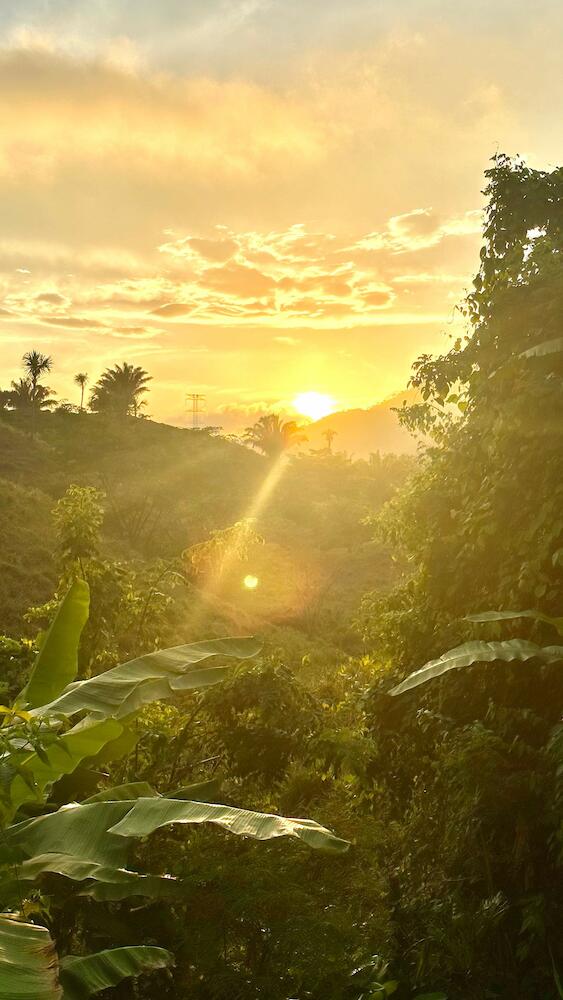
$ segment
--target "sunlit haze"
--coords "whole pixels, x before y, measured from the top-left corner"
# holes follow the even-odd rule
[[[332,413],[336,408],[336,403],[334,399],[328,395],[312,391],[308,391],[297,395],[293,401],[293,406],[298,413],[313,420],[317,420]]]
[[[83,370],[93,384],[105,367],[126,361],[143,366],[153,378],[147,412],[156,419],[189,425],[188,393],[204,395],[205,422],[236,431],[267,411],[294,413],[290,401],[318,386],[342,408],[368,406],[405,387],[412,362],[420,353],[444,349],[460,323],[455,309],[475,273],[481,239],[483,171],[497,149],[525,155],[533,165],[547,166],[563,156],[563,136],[554,126],[563,86],[558,46],[563,27],[563,7],[555,0],[542,0],[541,11],[522,0],[460,4],[411,0],[286,3],[252,0],[69,2],[5,1],[0,8],[0,166],[2,189],[0,338],[4,381],[19,377],[22,349],[32,346],[55,358],[50,383],[60,399],[80,402],[73,376]],[[321,403],[297,406],[302,415],[322,416]],[[523,45],[539,58],[520,58]]]

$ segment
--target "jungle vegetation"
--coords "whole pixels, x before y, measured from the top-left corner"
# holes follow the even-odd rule
[[[46,383],[55,360],[30,350],[22,378],[0,395],[1,612],[0,999],[75,1000],[91,996],[208,1000],[555,1000],[563,995],[563,720],[563,169],[543,172],[499,154],[486,174],[486,208],[480,266],[462,309],[467,333],[440,357],[419,357],[411,377],[417,400],[401,409],[399,418],[421,441],[417,456],[378,455],[361,462],[339,452],[337,440],[316,451],[299,442],[305,431],[271,414],[237,441],[210,428],[192,431],[160,425],[142,415],[151,376],[126,362],[106,371],[96,383],[78,372],[76,405],[58,404]]]

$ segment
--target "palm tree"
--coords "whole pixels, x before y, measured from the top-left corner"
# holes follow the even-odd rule
[[[47,386],[36,384],[34,388],[31,378],[22,378],[17,381],[12,381],[9,393],[9,404],[11,408],[23,412],[34,413],[43,409],[47,409],[55,404],[55,399],[50,395],[51,391]]]
[[[88,373],[79,372],[74,377],[74,382],[79,386],[81,391],[80,402],[80,411],[82,412],[84,408],[83,404],[85,387],[87,383],[88,379]]]
[[[327,451],[332,455],[332,443],[338,432],[330,428],[328,428],[323,432],[323,436],[327,443]]]
[[[89,403],[91,409],[96,412],[109,414],[123,418],[129,415],[138,416],[139,410],[146,402],[142,397],[148,392],[147,383],[152,379],[143,368],[125,363],[117,365],[103,373],[92,390]]]
[[[242,438],[252,446],[271,458],[277,457],[293,445],[308,440],[295,421],[283,421],[278,414],[270,414],[262,417],[251,427],[247,427]]]
[[[41,394],[38,393],[39,381],[42,375],[50,371],[52,367],[52,358],[33,349],[23,354],[23,365],[27,374],[25,381],[28,381],[31,387],[31,395],[30,399],[32,419],[32,436],[35,436],[37,408],[42,409],[38,405]],[[47,390],[47,395],[50,390]]]

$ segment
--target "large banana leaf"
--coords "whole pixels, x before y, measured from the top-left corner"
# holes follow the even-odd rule
[[[113,718],[100,721],[81,722],[66,733],[43,747],[40,755],[34,751],[27,753],[18,753],[14,755],[14,760],[26,775],[27,781],[20,772],[13,778],[10,788],[10,807],[7,811],[12,817],[23,803],[40,799],[46,787],[56,781],[63,775],[72,773],[84,759],[93,757],[110,742],[118,738],[123,733],[123,726]]]
[[[220,657],[243,659],[254,657],[260,651],[260,644],[252,637],[243,637],[212,640],[179,646],[145,655],[115,667],[97,676],[71,684],[54,700],[42,706],[35,714],[61,713],[70,716],[85,710],[97,718],[124,718],[148,703],[169,698],[175,693],[208,686],[222,681],[228,673],[229,667],[213,665],[197,666]]]
[[[468,615],[465,620],[478,623],[507,621],[518,619],[530,619],[543,622],[552,625],[563,636],[563,617],[553,617],[536,610],[531,609],[522,611],[491,611]]]
[[[525,661],[536,660],[543,663],[563,662],[563,646],[541,647],[531,642],[516,639],[499,642],[471,641],[454,648],[435,660],[430,661],[391,690],[389,694],[396,696],[421,685],[452,670],[462,669],[478,663],[501,661]]]
[[[58,963],[53,943],[47,929],[20,921],[7,914],[2,914],[0,918],[0,1000],[60,1000],[62,993],[58,980]]]
[[[178,895],[180,884],[177,879],[170,876],[147,875],[121,868],[112,868],[70,856],[64,853],[49,853],[24,861],[10,869],[10,877],[0,880],[0,901],[2,906],[8,906],[20,900],[23,882],[34,882],[46,875],[60,876],[74,882],[83,883],[79,895],[88,896],[97,900],[120,900],[134,896],[157,898],[170,898]]]
[[[219,804],[161,798],[157,799],[138,799],[129,812],[109,830],[110,833],[128,837],[143,837],[166,825],[175,824],[215,824],[234,834],[261,840],[268,840],[284,836],[296,837],[316,849],[338,852],[347,851],[349,843],[333,835],[330,831],[311,820],[288,818],[271,814],[265,814]]]
[[[84,957],[67,956],[61,960],[60,980],[64,990],[63,1000],[85,1000],[100,991],[116,985],[124,979],[137,976],[147,972],[170,967],[173,963],[173,956],[167,951],[161,948],[144,946],[135,946],[108,950]]]
[[[59,853],[63,845],[65,854],[80,860],[84,859],[109,868],[125,868],[131,838],[141,837],[172,823],[195,824],[210,823],[218,825],[235,834],[265,840],[286,836],[294,837],[317,849],[340,852],[345,851],[349,845],[312,820],[291,818],[254,812],[223,805],[163,798],[145,798],[132,801],[97,802],[63,807],[59,811],[15,824],[5,830],[4,841],[6,851],[17,849],[24,859],[35,858],[39,855]]]
[[[86,581],[76,580],[72,585],[60,605],[38,653],[29,681],[18,700],[34,708],[41,706],[55,699],[76,676],[78,667],[78,650],[81,633],[88,618],[89,608],[89,589]]]

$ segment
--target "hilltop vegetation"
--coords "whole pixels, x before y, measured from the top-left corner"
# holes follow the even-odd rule
[[[7,847],[19,839],[21,854],[7,854],[0,887],[4,909],[27,917],[17,928],[30,955],[36,938],[59,950],[33,999],[56,1000],[56,975],[71,997],[88,996],[88,968],[70,958],[105,951],[103,986],[152,969],[152,976],[113,995],[211,1000],[375,1000],[553,1000],[562,995],[563,727],[563,508],[562,171],[540,172],[500,155],[487,173],[487,209],[480,269],[465,305],[467,334],[442,357],[420,357],[411,380],[418,397],[401,411],[402,424],[429,442],[422,454],[351,461],[333,443],[304,455],[289,447],[297,432],[272,419],[253,429],[254,450],[211,433],[166,427],[138,417],[148,383],[142,370],[132,377],[140,392],[101,412],[68,412],[34,404],[32,382],[21,406],[9,401],[0,423],[2,502],[14,520],[12,539],[3,548],[7,609],[0,651],[6,702],[21,693],[3,728],[6,773],[2,803]],[[29,635],[56,621],[35,662]],[[244,835],[233,840],[199,827],[205,821]],[[154,650],[198,640],[196,645],[161,655]],[[259,636],[216,644],[218,635]],[[7,949],[13,923],[0,918]],[[280,815],[312,817],[315,823],[280,820]],[[77,671],[82,683],[65,689]]]

